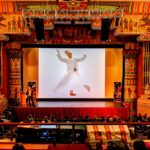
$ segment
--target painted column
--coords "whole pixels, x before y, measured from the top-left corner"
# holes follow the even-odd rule
[[[22,83],[21,69],[22,63],[22,54],[21,47],[19,43],[10,43],[6,45],[7,52],[8,64],[8,87],[9,87],[8,91],[10,100],[12,100],[14,101],[11,103],[15,104],[13,103],[18,103],[18,101],[20,98],[20,94],[22,87],[21,83]]]
[[[124,101],[129,104],[129,114],[130,114],[129,118],[131,121],[136,113],[137,101],[137,70],[137,60],[139,49],[139,44],[133,43],[126,43],[125,45],[125,49],[123,50],[123,54],[125,61],[125,67],[124,76],[125,78],[124,83]]]

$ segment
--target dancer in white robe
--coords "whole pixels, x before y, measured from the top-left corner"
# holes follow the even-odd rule
[[[84,54],[82,57],[78,58],[72,58],[72,53],[70,51],[66,50],[65,53],[66,54],[68,58],[63,58],[61,55],[59,50],[57,50],[57,56],[59,60],[65,63],[66,63],[67,67],[67,72],[66,74],[62,79],[56,86],[54,90],[56,92],[60,91],[63,92],[61,91],[69,92],[67,93],[71,96],[75,96],[79,93],[77,92],[81,92],[82,90],[83,89],[89,92],[90,92],[90,86],[86,84],[83,80],[80,75],[78,66],[78,62],[84,61],[86,59],[86,55]]]

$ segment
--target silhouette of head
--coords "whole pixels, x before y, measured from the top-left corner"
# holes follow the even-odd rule
[[[109,141],[107,146],[107,150],[129,150],[129,148],[127,144],[128,143],[126,143],[122,141]]]
[[[25,150],[25,148],[23,144],[21,143],[15,143],[17,144],[13,145],[12,150]]]
[[[134,150],[146,150],[146,146],[143,140],[141,139],[137,139],[133,142],[133,146]]]

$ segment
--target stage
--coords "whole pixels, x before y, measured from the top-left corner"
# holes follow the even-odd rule
[[[112,99],[101,100],[93,99],[52,99],[54,100],[48,99],[37,99],[36,102],[37,100],[36,105],[38,107],[85,107],[83,108],[92,107],[92,108],[99,107],[115,107],[115,104]]]
[[[43,100],[42,105],[39,106],[38,101],[36,107],[27,107],[29,106],[24,107],[20,106],[21,107],[14,107],[14,109],[15,117],[16,117],[18,121],[25,121],[30,114],[32,114],[34,118],[42,118],[45,116],[49,116],[53,115],[57,118],[58,117],[63,119],[66,115],[67,116],[70,118],[76,117],[78,118],[80,116],[84,117],[87,115],[89,115],[91,119],[92,118],[104,116],[104,117],[111,116],[117,116],[124,120],[127,120],[129,115],[129,111],[128,107],[119,104],[119,105],[114,102],[110,101],[91,101],[93,102],[85,101],[74,102],[69,101],[69,102],[64,101],[50,102],[44,102]]]

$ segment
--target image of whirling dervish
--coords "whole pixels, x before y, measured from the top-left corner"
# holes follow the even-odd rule
[[[73,54],[69,50],[65,50],[64,52],[67,57],[68,58],[63,58],[59,50],[57,50],[57,56],[60,61],[65,63],[67,68],[67,71],[65,75],[59,83],[58,81],[58,83],[54,89],[54,92],[63,91],[67,92],[67,95],[72,96],[74,96],[79,95],[77,94],[83,90],[88,91],[86,92],[90,92],[90,86],[86,83],[84,81],[81,77],[81,73],[80,75],[79,70],[78,63],[85,60],[87,56],[86,55],[85,53],[82,57],[78,58],[73,58]]]

